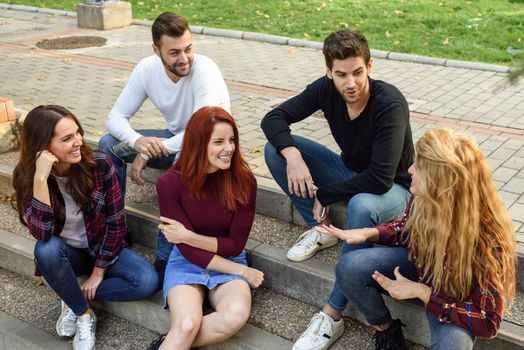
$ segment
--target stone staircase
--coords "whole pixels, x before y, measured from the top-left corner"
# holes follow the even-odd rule
[[[287,249],[302,230],[298,225],[302,224],[302,219],[294,209],[290,201],[269,179],[258,177],[257,216],[251,238],[247,245],[251,265],[265,272],[264,293],[270,299],[282,299],[283,305],[277,305],[276,309],[284,309],[287,304],[298,303],[297,309],[288,311],[287,319],[272,323],[258,321],[265,318],[277,318],[268,310],[260,309],[238,335],[226,342],[209,347],[205,349],[291,349],[292,342],[307,325],[311,316],[325,301],[334,281],[333,270],[339,251],[333,248],[323,251],[316,257],[303,262],[295,263],[289,262],[285,256]],[[151,252],[155,245],[159,213],[154,198],[154,190],[151,184],[135,195],[130,185],[126,201],[127,219],[133,233],[135,242]],[[162,307],[161,292],[148,299],[130,303],[106,302],[97,305],[105,311],[154,332],[165,333],[169,326],[169,314]],[[34,240],[8,229],[0,229],[0,267],[31,279],[33,272],[33,254]],[[504,321],[498,337],[491,341],[478,339],[474,349],[524,349],[524,324],[522,296],[523,286],[523,266],[524,252],[518,247],[519,269],[518,273],[519,299],[513,317]],[[395,318],[399,317],[407,326],[404,330],[406,337],[410,342],[428,347],[429,331],[424,310],[421,305],[408,301],[397,301],[386,296],[386,302]],[[0,194],[12,194],[10,184],[13,165],[1,164],[0,169]],[[359,339],[348,341],[341,339],[334,345],[334,349],[355,349],[372,348],[369,338],[360,345]],[[345,220],[345,205],[334,205],[332,212],[334,224],[342,227]],[[279,232],[283,236],[290,236],[282,243],[275,243],[266,232]],[[364,318],[349,306],[344,313],[351,318],[365,323]],[[153,170],[146,173],[146,178],[153,183],[159,173]],[[285,331],[290,319],[299,324],[291,331]],[[345,337],[361,324],[348,320],[354,326],[347,330]],[[56,348],[40,341],[41,349]],[[364,327],[368,338],[371,333],[370,327]],[[257,293],[255,293],[253,309],[257,307]],[[297,310],[310,310],[305,315]],[[9,315],[0,315],[0,320]],[[57,337],[53,339],[62,343]]]

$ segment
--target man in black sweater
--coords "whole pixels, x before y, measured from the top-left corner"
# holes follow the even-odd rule
[[[323,52],[326,64],[326,75],[307,86],[305,90],[268,113],[260,124],[269,142],[265,148],[265,160],[275,180],[290,198],[311,229],[305,232],[288,252],[287,259],[294,261],[302,261],[312,256],[319,250],[336,244],[339,239],[319,233],[315,226],[322,224],[329,225],[328,209],[331,204],[341,201],[348,201],[347,228],[351,229],[376,226],[403,213],[409,199],[410,176],[407,171],[414,159],[414,150],[410,125],[408,104],[398,89],[382,81],[372,79],[368,76],[372,65],[369,48],[366,38],[356,30],[345,29],[330,34],[324,42]],[[320,313],[316,314],[308,328],[295,344],[293,350],[326,349],[344,332],[342,316],[347,301],[336,281],[328,302]],[[326,147],[306,138],[291,135],[290,125],[309,117],[318,110],[322,110],[334,138],[341,150],[340,156]],[[342,255],[351,250],[372,247],[370,242],[357,245],[349,245],[344,242]],[[315,194],[314,185],[318,188]]]

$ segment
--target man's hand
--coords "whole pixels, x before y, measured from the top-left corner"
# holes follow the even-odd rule
[[[162,138],[142,136],[137,139],[135,143],[134,147],[137,152],[142,153],[146,155],[150,158],[156,158],[164,156],[166,157],[169,156],[169,152],[161,141],[165,139]]]
[[[183,224],[175,220],[165,217],[161,216],[160,219],[162,223],[158,225],[159,230],[163,233],[169,243],[186,243],[189,241],[190,237],[194,233],[186,228]]]
[[[92,273],[88,279],[81,284],[80,288],[85,297],[87,301],[92,301],[95,297],[97,288],[104,278],[105,270],[104,268],[100,268],[95,266]]]
[[[399,271],[399,267],[397,266],[394,271],[396,279],[390,279],[379,272],[375,271],[372,276],[374,280],[394,298],[400,300],[418,298],[427,304],[431,294],[431,288],[422,283],[415,282],[408,279],[401,275]]]
[[[301,155],[299,150],[294,146],[284,148],[280,152],[287,162],[287,166],[286,170],[287,174],[288,186],[289,193],[305,198],[309,195],[310,199],[314,197],[313,181],[310,172]]]
[[[132,164],[131,171],[131,178],[132,182],[140,186],[144,185],[144,181],[141,175],[142,171],[146,168],[147,164],[147,160],[143,159],[140,155],[141,154],[137,154]]]

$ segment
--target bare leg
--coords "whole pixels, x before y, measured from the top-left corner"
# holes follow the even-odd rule
[[[171,289],[168,293],[168,303],[170,311],[171,326],[167,335],[159,350],[184,349],[189,349],[201,326],[202,318],[202,307],[204,296],[204,287],[200,285],[180,285]]]
[[[342,317],[342,313],[341,311],[334,308],[330,305],[329,304],[325,304],[322,310],[324,313],[328,315],[336,321],[340,320]]]
[[[216,311],[208,315],[204,316],[200,329],[194,341],[192,346],[202,346],[217,343],[226,340],[238,332],[245,324],[250,315],[251,305],[251,294],[249,286],[244,280],[234,280],[219,286],[209,292],[209,299],[212,306]]]

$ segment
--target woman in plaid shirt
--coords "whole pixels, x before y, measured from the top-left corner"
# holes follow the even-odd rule
[[[61,336],[75,337],[72,344],[74,349],[95,349],[96,316],[89,305],[90,300],[116,301],[127,301],[143,299],[154,293],[158,285],[158,276],[152,265],[126,246],[124,239],[126,228],[124,207],[115,172],[111,162],[103,153],[93,152],[88,145],[83,144],[83,130],[75,116],[65,108],[53,105],[35,107],[26,117],[21,133],[20,160],[14,171],[13,184],[16,191],[17,207],[20,220],[37,240],[35,247],[35,259],[37,266],[37,274],[42,274],[51,287],[61,297],[61,314],[56,326],[57,333]],[[77,280],[78,274],[90,276],[81,285]]]
[[[513,301],[515,290],[515,235],[511,220],[497,191],[485,158],[473,140],[465,135],[447,128],[438,128],[426,132],[416,145],[415,163],[410,168],[412,179],[410,190],[414,194],[402,219],[373,228],[342,230],[332,227],[324,227],[322,231],[336,236],[352,244],[371,240],[386,246],[352,251],[341,258],[336,268],[336,275],[346,296],[376,330],[376,349],[406,349],[400,321],[392,319],[379,291],[385,290],[395,299],[420,299],[425,305],[432,338],[431,349],[472,349],[475,337],[493,338],[497,335],[504,312]]]

